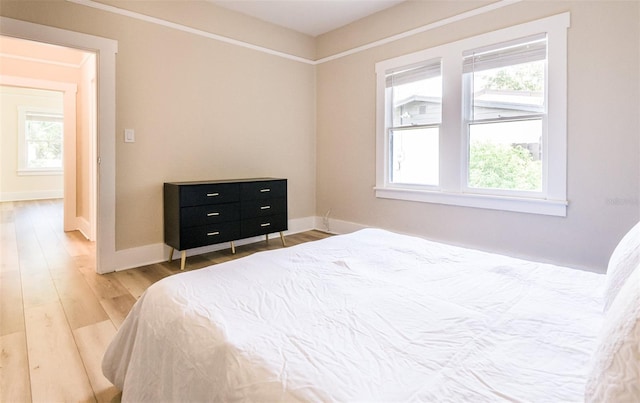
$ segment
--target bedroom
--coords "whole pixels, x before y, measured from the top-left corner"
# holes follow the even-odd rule
[[[114,125],[113,155],[103,157],[104,175],[112,175],[102,193],[109,195],[103,216],[104,272],[162,260],[169,251],[163,246],[161,184],[167,181],[271,176],[289,178],[289,214],[291,230],[323,227],[318,218],[330,211],[333,229],[377,226],[453,243],[594,270],[602,268],[616,241],[638,217],[638,46],[636,2],[520,2],[396,41],[313,66],[109,12],[64,1],[45,2],[3,1],[2,16],[117,40]],[[567,217],[558,217],[375,198],[375,62],[479,33],[567,11],[572,12],[569,33],[567,151]],[[192,2],[179,13],[175,2],[124,2],[132,11],[163,18],[198,29],[215,26],[215,33],[314,61],[476,8],[488,2],[408,2],[316,38],[303,35],[201,2]],[[136,129],[136,143],[124,143],[121,136],[125,128]]]
[[[113,230],[104,271],[138,266],[166,258],[167,249],[163,246],[161,184],[166,181],[269,176],[288,177],[290,230],[325,229],[321,218],[330,210],[330,229],[341,233],[365,226],[375,226],[447,242],[602,272],[617,240],[638,220],[639,169],[639,11],[637,2],[518,2],[390,43],[313,65],[271,55],[72,2],[56,1],[38,2],[2,0],[1,16],[117,40],[114,159],[102,161],[114,169],[113,188],[104,192],[114,198],[113,217],[104,217]],[[569,11],[572,17],[569,31],[568,78],[567,217],[558,217],[375,198],[375,63],[380,61],[473,35]],[[202,3],[189,2],[186,11],[173,2],[101,2],[314,61],[487,5],[493,2],[407,2],[315,39]],[[124,144],[121,135],[126,127],[136,129],[136,143]]]

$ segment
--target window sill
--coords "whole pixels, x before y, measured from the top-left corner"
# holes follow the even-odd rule
[[[20,176],[59,176],[63,175],[63,169],[21,169],[17,171],[17,175]]]
[[[460,206],[516,212],[565,217],[568,203],[566,200],[556,200],[510,197],[491,195],[484,195],[435,191],[395,188],[390,188],[374,187],[375,195],[379,198],[393,199]]]

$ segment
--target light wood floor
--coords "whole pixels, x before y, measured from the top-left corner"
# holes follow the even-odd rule
[[[134,303],[148,286],[161,279],[179,272],[180,259],[104,275],[95,274],[95,244],[86,240],[79,232],[64,233],[62,227],[62,200],[46,200],[31,202],[0,202],[0,402],[83,402],[87,401],[116,402],[120,400],[120,392],[102,376],[101,361],[105,349]],[[282,247],[277,236],[267,244],[263,242],[238,247],[235,256],[227,250],[187,258],[186,270],[192,270],[248,255],[257,251]],[[285,237],[288,246],[330,236],[317,230]]]

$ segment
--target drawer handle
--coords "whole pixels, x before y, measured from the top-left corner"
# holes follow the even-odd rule
[[[261,206],[260,209],[262,210],[266,210],[271,208],[271,206],[269,205],[265,206]]]
[[[209,217],[214,216],[218,216],[221,214],[218,212],[210,212],[212,213],[207,213],[208,218]]]
[[[219,196],[219,193],[207,193],[206,196],[209,197],[214,197]]]
[[[217,231],[215,232],[211,232],[207,233],[207,236],[215,236],[221,234]]]
[[[270,192],[271,189],[269,188],[263,188],[265,189],[260,189],[260,192],[264,193],[265,192]]]
[[[263,227],[267,227],[271,225],[271,223],[264,223],[259,226]]]

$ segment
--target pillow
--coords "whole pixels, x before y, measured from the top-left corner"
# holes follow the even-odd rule
[[[624,285],[625,281],[640,262],[640,221],[623,237],[614,250],[610,258],[607,270],[604,292],[604,313],[608,310],[620,289]]]
[[[586,384],[585,395],[585,402],[640,402],[640,266],[637,266],[621,289],[605,315],[603,325],[598,340],[598,344],[592,360],[593,365]]]

